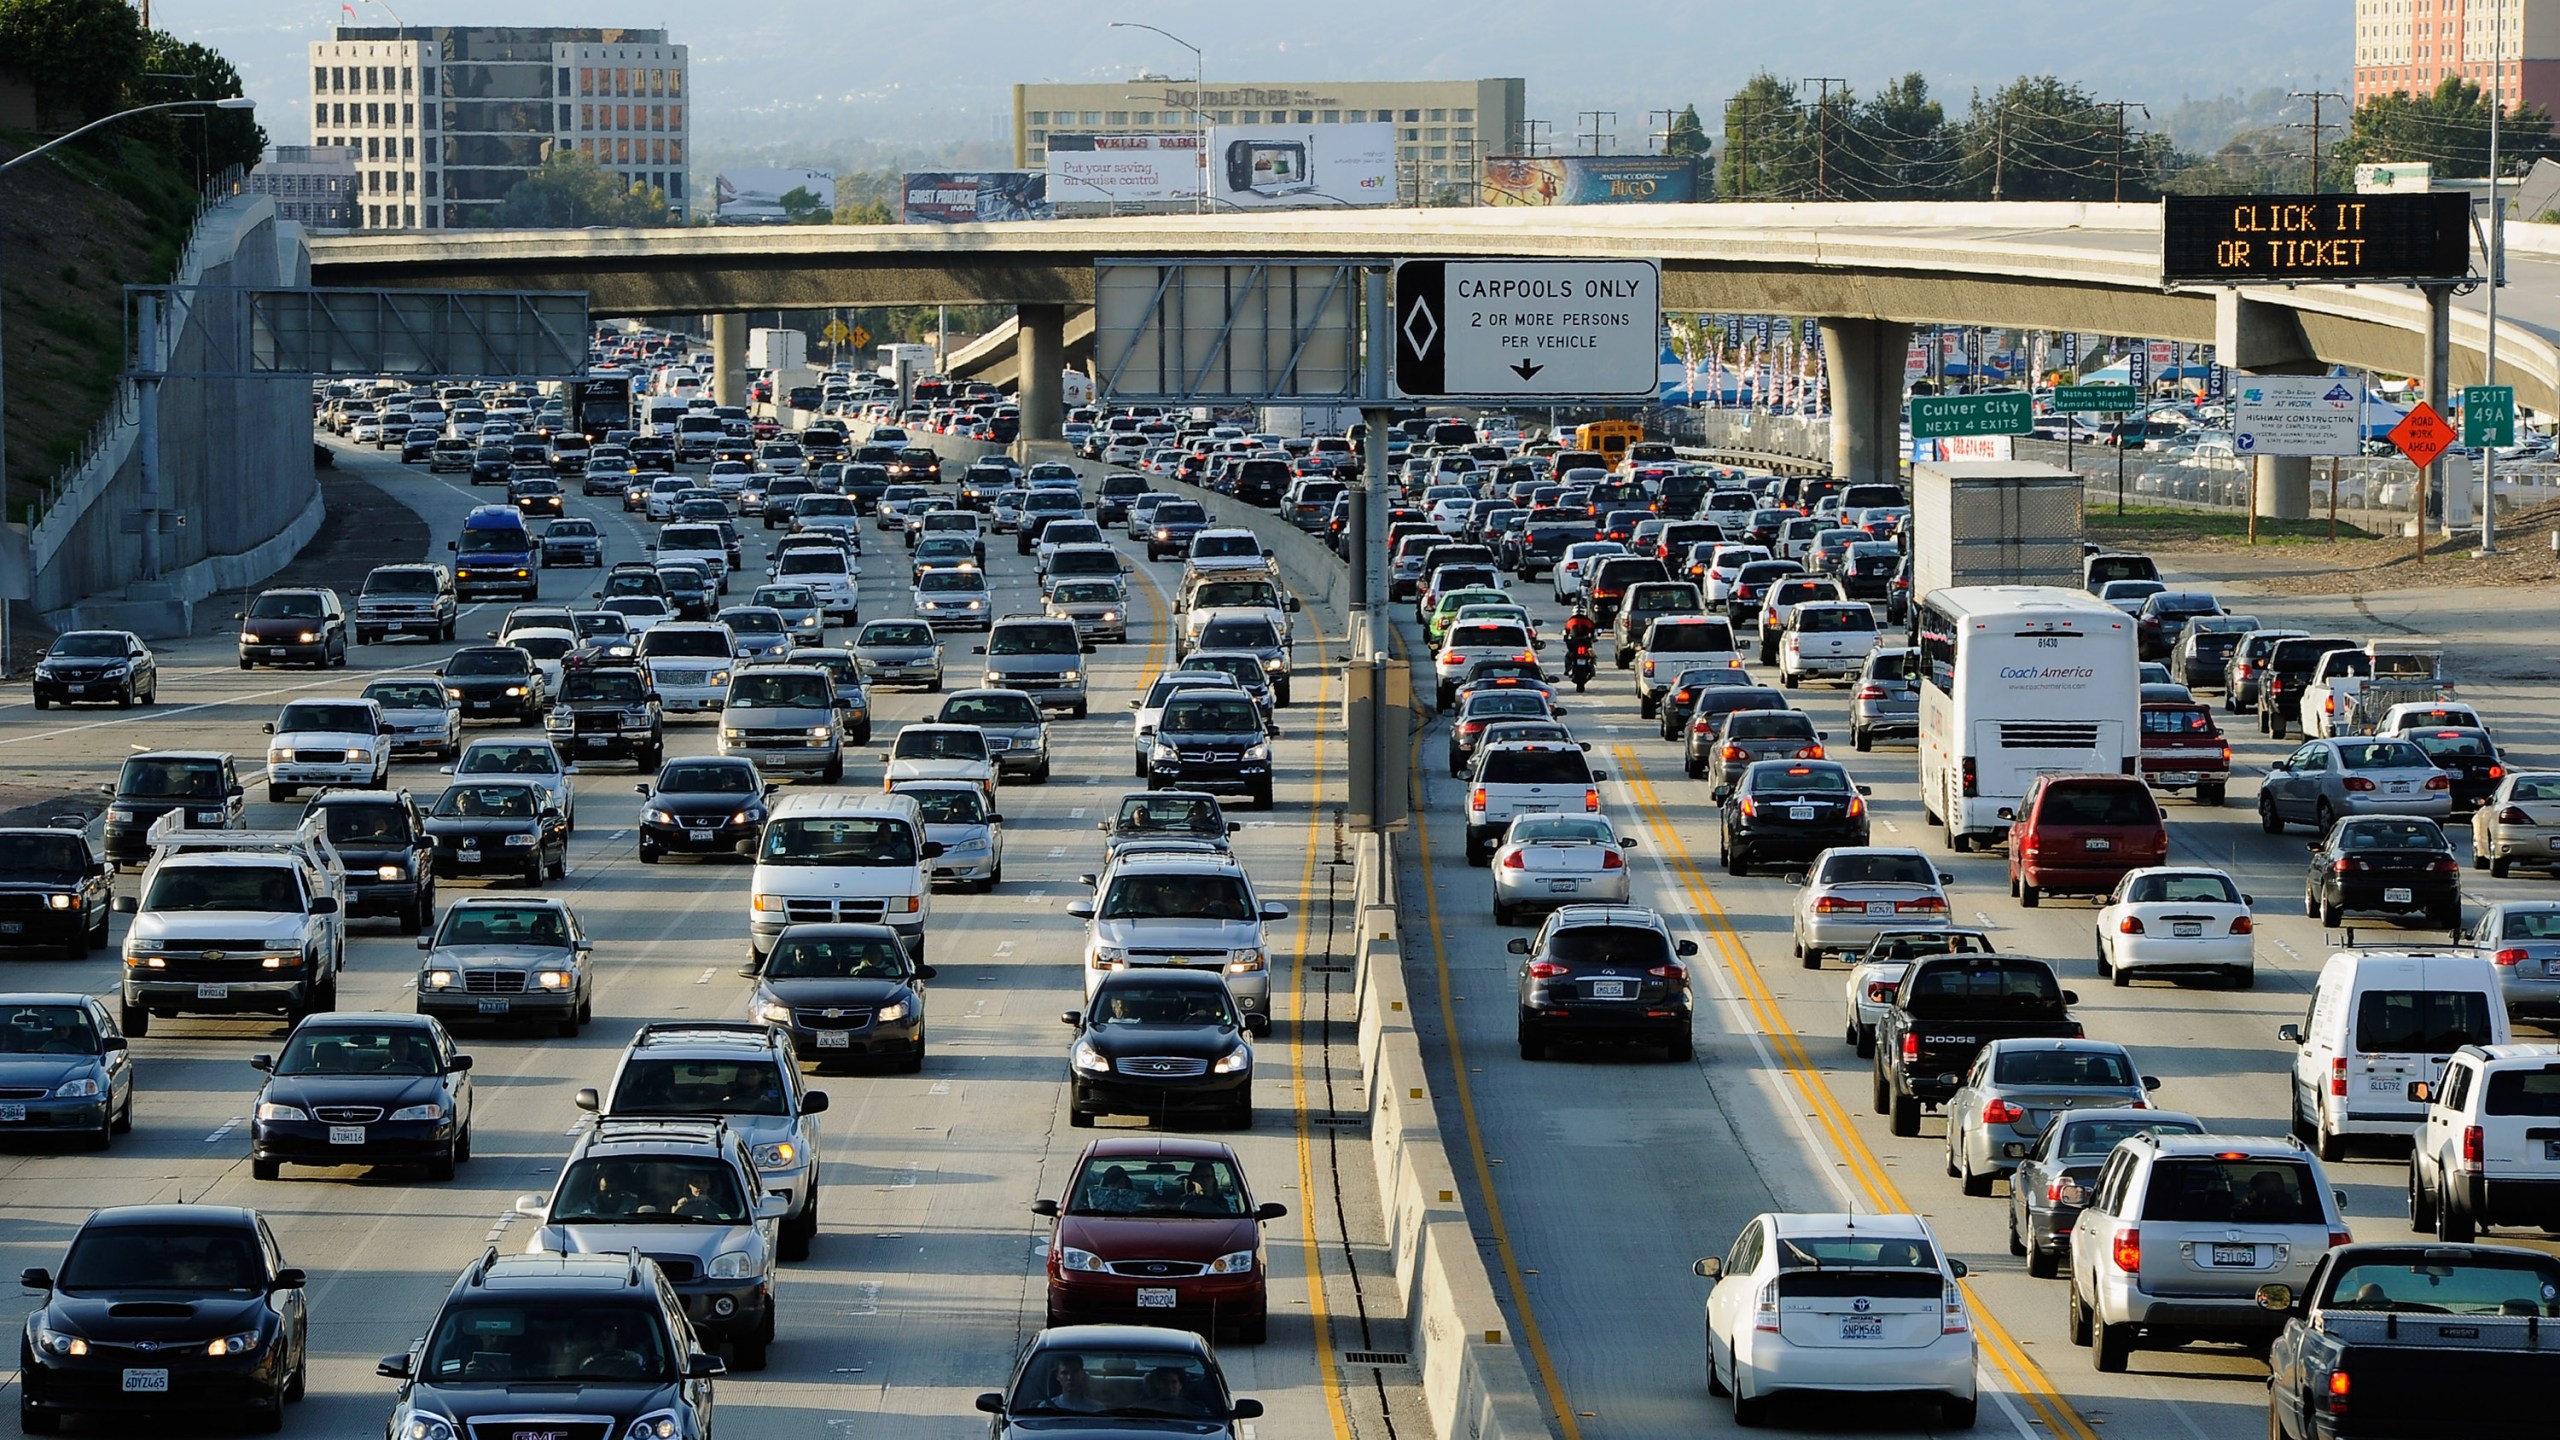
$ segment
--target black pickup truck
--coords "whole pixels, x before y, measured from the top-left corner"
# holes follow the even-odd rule
[[[1944,1103],[1985,1044],[2003,1038],[2078,1038],[2085,1032],[2067,1010],[2079,997],[2061,987],[2050,964],[2040,959],[2002,954],[1956,954],[1918,959],[1903,976],[1892,1005],[1877,1025],[1873,1098],[1876,1113],[1888,1115],[1893,1135],[1916,1136],[1923,1108]]]
[[[2458,1434],[2464,1440],[2503,1440],[2552,1435],[2551,1397],[2560,1387],[2560,1258],[2518,1247],[2368,1242],[2334,1248],[2322,1258],[2301,1295],[2278,1283],[2259,1289],[2259,1304],[2287,1315],[2270,1353],[2270,1436],[2277,1440],[2346,1440],[2350,1437],[2429,1437]]]

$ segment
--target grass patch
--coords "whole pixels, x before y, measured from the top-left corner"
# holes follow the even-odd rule
[[[2130,507],[2120,516],[2111,508],[2090,507],[2085,516],[2085,526],[2092,539],[2117,542],[2231,539],[2245,541],[2251,528],[2248,515]],[[2326,543],[2333,538],[2331,524],[2325,515],[2303,520],[2279,520],[2262,517],[2257,520],[2258,543]],[[2336,523],[2334,538],[2341,540],[2365,540],[2382,538],[2343,519]]]

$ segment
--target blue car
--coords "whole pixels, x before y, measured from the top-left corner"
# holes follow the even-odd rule
[[[0,1136],[42,1133],[67,1135],[91,1149],[107,1149],[114,1134],[128,1133],[132,1124],[133,1072],[126,1041],[105,1006],[89,995],[76,992],[30,992],[0,996],[0,1095],[19,1097],[0,1101]]]

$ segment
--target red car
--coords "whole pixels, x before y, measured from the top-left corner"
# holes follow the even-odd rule
[[[1047,1325],[1100,1322],[1159,1324],[1261,1344],[1267,1329],[1267,1268],[1260,1226],[1287,1213],[1283,1204],[1254,1202],[1235,1151],[1221,1142],[1144,1135],[1096,1140],[1078,1158],[1061,1198],[1036,1201],[1034,1212],[1054,1219],[1047,1265]]]
[[[2044,894],[2107,895],[2125,874],[2135,869],[2166,864],[2168,845],[2165,822],[2146,782],[2131,775],[2040,775],[2014,811],[2003,811],[2011,820],[2008,867],[2011,893],[2032,909]]]
[[[2150,702],[2141,705],[2141,775],[2156,789],[2173,792],[2192,786],[2197,805],[2223,805],[2231,766],[2231,750],[2206,705],[2192,703]]]

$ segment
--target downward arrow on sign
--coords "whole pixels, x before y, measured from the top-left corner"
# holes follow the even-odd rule
[[[1525,359],[1508,368],[1517,374],[1525,381],[1532,378],[1545,367]]]

